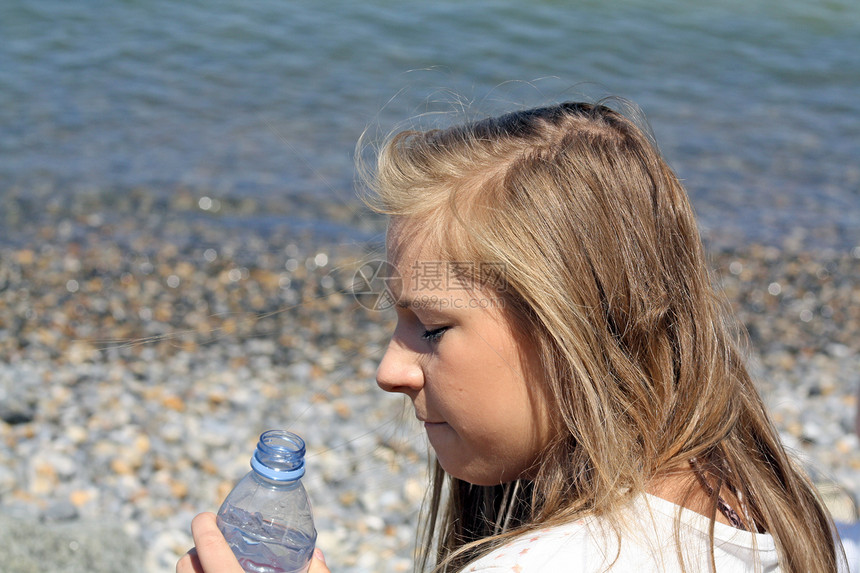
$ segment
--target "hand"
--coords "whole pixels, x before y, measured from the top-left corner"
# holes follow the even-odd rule
[[[320,548],[315,548],[308,572],[309,573],[330,573],[330,571],[325,563],[325,559],[323,553]]]
[[[228,544],[217,526],[215,514],[209,512],[199,514],[192,520],[191,529],[195,547],[188,551],[178,562],[176,568],[176,573],[244,573]]]
[[[195,546],[178,561],[176,568],[176,573],[244,573],[226,541],[217,526],[216,517],[212,512],[198,514],[192,521],[191,528]],[[316,548],[307,573],[331,573],[327,567],[321,550]]]

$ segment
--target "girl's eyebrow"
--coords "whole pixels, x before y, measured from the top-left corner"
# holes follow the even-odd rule
[[[406,310],[414,311],[419,310],[426,310],[432,306],[422,302],[417,298],[409,298],[407,297],[399,299],[396,305],[399,308]]]
[[[448,314],[445,309],[439,308],[438,304],[433,300],[422,300],[419,298],[407,298],[400,298],[396,304],[396,308],[409,311],[413,313],[419,312],[425,315],[437,317],[448,316]]]
[[[396,306],[397,308],[410,311],[414,313],[416,311],[433,311],[433,305],[425,302],[421,302],[421,300],[417,298],[402,298],[397,301]]]

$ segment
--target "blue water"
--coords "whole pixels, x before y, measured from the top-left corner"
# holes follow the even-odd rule
[[[860,1],[635,0],[570,2],[456,1],[416,2],[323,0],[185,1],[5,0],[0,5],[0,207],[13,196],[71,200],[80,193],[120,195],[136,189],[166,197],[183,188],[196,196],[276,199],[286,195],[353,204],[353,145],[364,129],[387,131],[402,119],[426,112],[453,111],[458,119],[556,100],[616,94],[641,105],[667,157],[686,181],[705,232],[740,243],[752,240],[779,242],[789,237],[843,249],[860,245]]]

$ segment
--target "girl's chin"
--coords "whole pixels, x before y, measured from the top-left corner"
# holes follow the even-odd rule
[[[506,476],[499,468],[486,463],[475,463],[480,460],[469,457],[464,458],[462,450],[453,452],[434,446],[433,448],[437,460],[444,471],[451,476],[459,480],[478,486],[494,486],[516,480],[518,476]]]

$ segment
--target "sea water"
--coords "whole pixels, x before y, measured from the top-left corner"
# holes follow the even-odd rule
[[[703,229],[718,229],[736,244],[777,239],[801,230],[835,233],[831,246],[855,248],[860,242],[860,3],[856,0],[782,0],[778,2],[654,0],[509,2],[502,0],[412,2],[327,0],[323,2],[159,0],[94,3],[59,0],[5,0],[0,3],[0,208],[4,229],[19,200],[34,198],[32,216],[55,213],[58,204],[81,205],[75,194],[124,197],[134,190],[172,198],[180,190],[218,199],[312,197],[324,203],[354,205],[354,144],[362,132],[384,134],[409,117],[439,118],[440,124],[559,100],[618,95],[631,99],[643,108],[664,154],[685,182]],[[315,223],[322,217],[291,211],[287,214]]]

